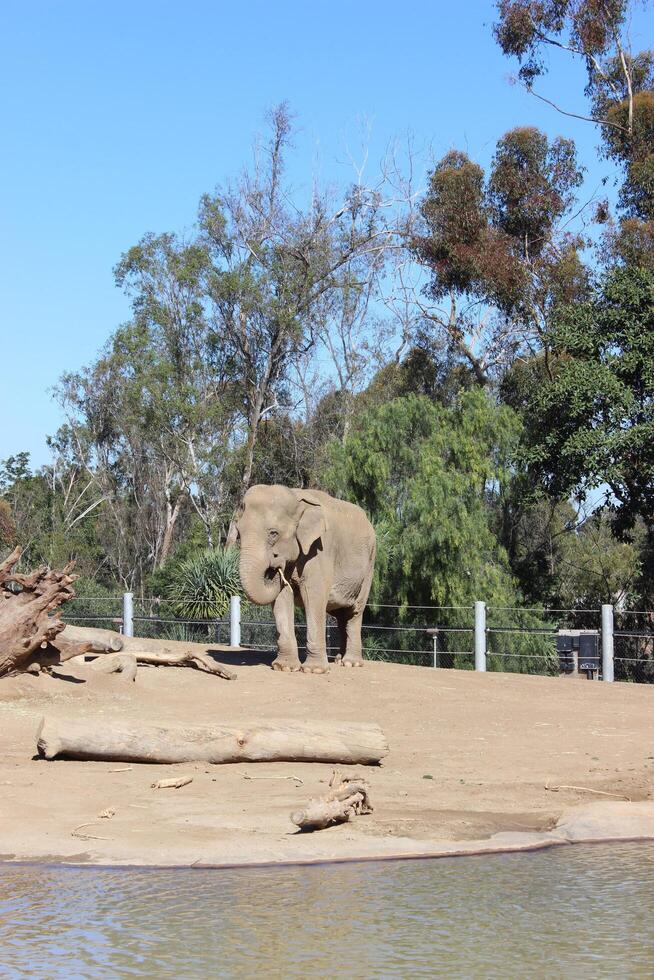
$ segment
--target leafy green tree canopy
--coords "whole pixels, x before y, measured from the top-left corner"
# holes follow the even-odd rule
[[[583,499],[591,489],[607,485],[622,528],[632,527],[639,514],[650,525],[654,517],[654,275],[639,268],[616,269],[606,275],[589,301],[564,308],[555,320],[552,333],[553,360],[536,359],[509,377],[504,389],[509,402],[522,409],[525,425],[524,458],[543,490],[559,500],[573,494]]]
[[[364,506],[373,521],[384,544],[376,598],[387,603],[465,605],[482,596],[490,602],[512,604],[517,598],[506,555],[492,528],[492,509],[509,477],[509,459],[519,437],[519,422],[512,410],[497,405],[480,389],[465,391],[451,408],[435,404],[424,396],[408,395],[364,412],[344,443],[333,443],[331,462],[324,479],[329,490]]]

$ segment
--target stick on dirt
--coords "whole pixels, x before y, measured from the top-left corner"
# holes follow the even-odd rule
[[[193,777],[180,777],[178,778],[161,779],[151,784],[151,788],[156,789],[160,789],[173,788],[177,789],[189,784],[193,781]]]

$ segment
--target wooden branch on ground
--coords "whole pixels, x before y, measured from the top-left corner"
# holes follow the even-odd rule
[[[359,777],[345,777],[340,784],[321,799],[311,800],[303,810],[294,811],[290,817],[291,821],[304,831],[320,830],[332,825],[349,821],[356,815],[372,813],[373,809],[370,799],[368,783]]]
[[[214,674],[228,680],[233,680],[237,677],[236,673],[230,670],[224,665],[219,663],[207,654],[197,653],[191,651],[171,652],[164,649],[161,653],[157,653],[130,648],[129,653],[135,657],[138,663],[159,666],[188,666],[195,667],[208,673]]]
[[[386,739],[379,726],[372,724],[352,723],[312,725],[292,722],[256,723],[239,727],[223,727],[178,729],[101,726],[93,723],[75,723],[63,720],[51,721],[43,720],[37,735],[37,752],[48,760],[60,757],[77,759],[168,764],[194,762],[217,764],[236,762],[298,761],[371,765],[378,764],[388,751]]]
[[[115,645],[113,649],[135,657],[137,663],[158,666],[187,666],[196,668],[228,680],[236,680],[237,674],[213,658],[201,644],[183,643],[177,641],[155,640],[150,638],[128,637],[103,629],[89,629],[67,625],[63,635],[77,643],[87,639],[94,644],[90,649],[90,653],[105,653],[104,647],[110,642]]]

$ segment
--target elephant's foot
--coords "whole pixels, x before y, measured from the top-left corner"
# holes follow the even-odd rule
[[[286,656],[279,656],[272,662],[271,666],[273,670],[287,672],[296,672],[300,670],[301,666],[298,657]]]
[[[340,658],[338,662],[340,666],[351,668],[354,667],[363,667],[364,661],[361,655],[354,655],[346,654],[344,657]]]
[[[304,663],[302,664],[301,669],[304,673],[324,674],[328,673],[330,669],[329,664],[326,658],[308,656]]]

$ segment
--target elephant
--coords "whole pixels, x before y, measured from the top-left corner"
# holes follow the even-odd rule
[[[346,666],[360,666],[363,662],[361,636],[362,619],[372,581],[376,546],[375,531],[362,509],[318,490],[291,489],[280,485],[254,485],[247,490],[236,524],[240,547],[240,578],[248,600],[260,605],[271,604],[276,625],[278,654],[272,665],[275,670],[326,673],[329,669],[326,646],[326,613],[332,614],[337,621],[340,637],[340,653],[336,661]],[[300,665],[294,626],[294,605],[305,609],[307,634],[307,657]]]

